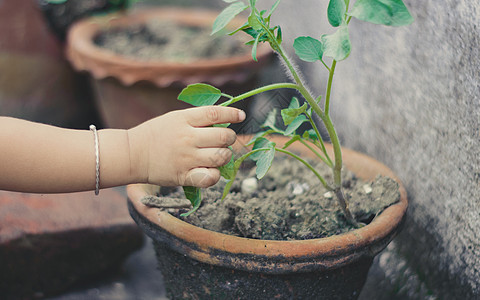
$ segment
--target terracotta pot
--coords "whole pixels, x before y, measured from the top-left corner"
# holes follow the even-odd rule
[[[389,168],[372,158],[348,149],[343,149],[344,161],[345,165],[362,179],[370,180],[379,174],[390,176],[399,182],[401,197],[400,202],[389,207],[365,227],[340,235],[318,239],[295,241],[278,241],[251,239],[231,236],[203,229],[187,223],[159,209],[147,207],[140,202],[141,197],[157,192],[158,187],[146,185],[132,185],[127,188],[130,213],[139,226],[154,240],[160,269],[164,276],[168,295],[173,298],[214,299],[221,298],[238,299],[356,299],[364,284],[374,256],[384,249],[399,231],[404,220],[408,204],[405,188]],[[300,144],[293,144],[293,150],[307,155],[311,153]],[[282,138],[276,138],[277,145],[281,145],[287,141]]]
[[[105,28],[119,28],[141,23],[151,18],[156,18],[162,20],[170,20],[189,25],[204,26],[210,28],[219,12],[200,10],[194,10],[175,8],[155,8],[146,11],[142,10],[123,15],[111,16],[89,19],[76,23],[69,32],[67,40],[68,46],[67,55],[74,67],[78,70],[88,71],[93,77],[99,108],[107,127],[128,128],[154,117],[175,109],[183,109],[191,106],[178,100],[177,96],[186,85],[199,82],[208,83],[218,87],[224,92],[234,95],[250,90],[253,86],[257,72],[268,60],[272,53],[267,46],[259,48],[258,56],[259,62],[254,62],[249,54],[227,58],[202,59],[188,63],[177,63],[165,61],[143,61],[119,55],[95,45],[92,40]],[[232,26],[240,26],[244,24],[245,19],[235,19]]]
[[[37,0],[42,11],[51,29],[61,41],[64,41],[69,28],[75,21],[95,14],[111,12],[127,8],[129,4],[127,0],[108,1],[102,0],[90,0],[87,2],[83,0],[68,0],[64,2],[54,3],[47,0]]]

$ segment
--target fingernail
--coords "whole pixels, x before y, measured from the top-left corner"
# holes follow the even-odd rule
[[[240,122],[241,121],[245,120],[246,116],[245,112],[243,110],[239,110],[238,114],[239,118]]]

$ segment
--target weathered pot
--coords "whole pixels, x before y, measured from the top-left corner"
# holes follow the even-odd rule
[[[381,163],[367,156],[348,149],[343,149],[344,162],[347,167],[362,179],[370,180],[379,174],[390,176],[399,182],[401,197],[400,202],[390,206],[365,227],[340,235],[318,239],[294,241],[280,241],[249,239],[222,234],[197,227],[180,220],[164,211],[143,205],[140,200],[143,196],[157,192],[158,187],[146,185],[132,185],[127,188],[130,213],[139,226],[155,241],[159,267],[164,276],[168,295],[172,298],[221,299],[357,299],[364,284],[374,256],[384,249],[399,231],[404,220],[408,204],[405,189],[392,171]],[[309,151],[300,144],[290,146],[295,151],[308,155]],[[280,145],[287,140],[279,138],[275,141]]]
[[[137,11],[125,15],[109,16],[99,18],[92,18],[76,23],[69,32],[67,40],[68,46],[67,55],[73,65],[77,70],[88,71],[94,79],[94,86],[96,91],[99,110],[107,126],[119,128],[129,128],[149,119],[172,110],[190,107],[190,105],[177,100],[177,96],[186,85],[199,82],[208,83],[220,88],[223,92],[236,95],[249,90],[253,87],[259,69],[265,65],[272,53],[267,46],[259,48],[258,57],[259,62],[254,62],[250,54],[225,58],[217,58],[197,60],[189,63],[179,63],[164,61],[143,61],[113,53],[94,44],[93,39],[103,30],[107,28],[120,28],[142,23],[151,18],[157,18],[161,20],[169,20],[189,25],[211,27],[218,13],[213,11],[183,9],[179,8],[156,8],[147,10]],[[236,19],[232,23],[233,27],[244,25],[245,19]]]

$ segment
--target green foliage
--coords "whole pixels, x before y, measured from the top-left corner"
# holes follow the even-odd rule
[[[212,86],[207,84],[203,84],[199,83],[200,84],[193,84],[189,85],[179,94],[178,99],[185,102],[195,106],[205,106],[214,104],[221,98],[222,94],[220,90]]]
[[[276,144],[263,137],[256,140],[253,147],[253,152],[254,150],[267,149],[255,153],[250,156],[256,163],[256,175],[259,180],[264,177],[270,168],[272,164],[274,158],[275,152],[275,145]]]
[[[232,155],[230,160],[226,165],[219,167],[220,173],[220,175],[224,178],[228,180],[233,180],[235,177],[236,172],[235,170],[234,163],[235,165],[234,156]],[[233,151],[232,147],[230,146],[229,148]]]
[[[350,43],[348,27],[345,25],[341,25],[335,33],[328,35],[323,35],[321,40],[324,46],[324,55],[332,58],[337,61],[345,60],[349,55],[351,50],[351,43]]]
[[[402,0],[357,0],[354,5],[349,15],[361,20],[371,23],[392,26],[402,26],[411,24],[414,20]]]
[[[184,186],[183,189],[186,197],[191,203],[193,207],[191,210],[186,213],[180,215],[183,217],[186,217],[196,211],[200,206],[202,200],[201,195],[201,189],[196,187],[188,186]]]
[[[338,27],[339,26],[345,21],[346,5],[344,0],[330,0],[327,11],[328,20],[330,24],[334,27]]]
[[[299,115],[306,112],[307,108],[307,103],[305,103],[300,107],[298,99],[295,97],[293,97],[291,102],[288,108],[284,109],[281,110],[281,115],[285,125],[288,125],[295,121]]]
[[[358,225],[351,215],[343,200],[341,176],[342,166],[341,146],[329,114],[332,83],[337,62],[344,60],[349,56],[352,47],[348,28],[352,18],[376,24],[399,26],[410,24],[414,20],[401,0],[357,0],[351,8],[349,0],[329,0],[327,11],[327,19],[334,29],[333,33],[320,35],[316,38],[308,36],[296,37],[293,47],[298,58],[307,62],[321,62],[328,72],[328,80],[325,94],[314,96],[308,91],[298,70],[293,65],[282,46],[283,40],[280,25],[271,25],[271,15],[279,7],[280,0],[275,1],[269,11],[256,9],[257,0],[244,1],[240,0],[223,0],[230,5],[221,12],[214,23],[212,33],[222,30],[238,14],[248,8],[250,12],[245,23],[228,35],[244,33],[253,38],[245,44],[252,46],[252,58],[257,61],[257,46],[262,43],[268,43],[284,62],[295,83],[278,83],[258,88],[235,97],[223,94],[215,87],[204,84],[190,85],[181,92],[178,99],[194,105],[214,105],[223,95],[231,99],[221,104],[226,106],[266,91],[282,88],[296,89],[306,101],[301,105],[295,96],[289,106],[280,112],[285,129],[276,126],[277,110],[273,109],[269,112],[265,121],[261,126],[262,130],[255,135],[247,145],[253,146],[251,150],[237,159],[232,156],[228,164],[219,168],[227,183],[222,196],[222,200],[227,196],[239,169],[245,159],[250,158],[256,163],[256,175],[260,180],[267,173],[277,152],[281,152],[297,159],[310,169],[326,189],[336,194],[345,216],[354,226]],[[307,162],[287,149],[292,143],[300,142],[332,169],[333,183],[329,183]],[[330,158],[313,117],[315,115],[321,120],[327,132],[333,147],[334,159]],[[280,149],[267,137],[272,134],[279,134],[289,138],[288,142]],[[192,189],[187,194],[195,210],[199,203],[200,191]],[[298,133],[300,126],[305,123],[309,123],[311,128]]]
[[[230,21],[236,16],[243,11],[249,7],[241,1],[234,2],[232,1],[226,1],[229,2],[233,2],[226,8],[220,13],[214,22],[211,34],[213,35],[214,34],[220,31],[227,26]]]
[[[323,44],[318,40],[308,36],[303,36],[295,39],[293,46],[296,54],[301,60],[308,62],[314,62],[320,60],[322,60],[324,48]]]
[[[309,121],[305,115],[299,115],[292,121],[285,130],[284,133],[285,136],[290,136],[293,134],[295,134],[296,130],[304,123]]]

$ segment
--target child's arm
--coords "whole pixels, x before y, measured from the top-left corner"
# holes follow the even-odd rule
[[[108,129],[98,131],[100,167],[100,187],[104,188],[132,183],[151,183],[161,185],[191,185],[203,187],[211,185],[218,181],[219,173],[217,167],[226,163],[230,156],[230,151],[226,146],[230,145],[237,139],[232,129],[205,127],[217,123],[236,123],[244,120],[244,113],[234,108],[220,107],[201,107],[168,113],[128,130]],[[95,152],[93,131],[87,130],[74,130],[55,127],[7,117],[0,117],[0,189],[16,191],[46,193],[83,191],[95,189]]]

